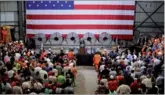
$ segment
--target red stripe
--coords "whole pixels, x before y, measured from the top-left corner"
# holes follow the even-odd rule
[[[74,9],[79,9],[77,10],[82,9],[95,10],[95,9],[100,10],[135,10],[135,6],[133,5],[74,5]]]
[[[116,39],[117,37],[117,39],[128,40],[132,40],[133,39],[133,35],[111,35],[112,37],[112,39]],[[31,38],[35,36],[35,34],[27,34],[26,36],[27,38]],[[46,38],[49,39],[51,35],[49,34],[45,34]],[[66,38],[67,34],[62,34],[63,37]],[[97,34],[95,35],[98,40],[99,35],[100,34]],[[79,34],[79,37],[83,37],[83,34]]]
[[[86,25],[33,25],[27,24],[27,29],[125,29],[132,30],[133,29],[133,25],[90,25],[92,24]]]
[[[42,20],[51,20],[66,19],[72,19],[70,20],[75,19],[89,19],[94,20],[98,19],[103,20],[134,20],[134,16],[132,15],[27,15],[26,17],[27,19]]]

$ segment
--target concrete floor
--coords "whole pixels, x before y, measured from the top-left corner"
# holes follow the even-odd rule
[[[77,78],[75,82],[76,82],[75,93],[76,94],[94,94],[95,91],[97,87],[97,74],[92,66],[79,66],[77,67],[78,69],[78,73]]]

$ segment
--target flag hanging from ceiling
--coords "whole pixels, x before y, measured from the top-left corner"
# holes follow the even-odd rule
[[[104,32],[106,32],[110,34],[113,38],[124,39],[130,40],[133,36],[134,13],[135,7],[135,1],[126,0],[120,1],[74,1],[68,0],[70,1],[64,0],[66,1],[26,1],[26,31],[27,37],[31,37],[39,33],[43,33],[47,35],[50,35],[56,32],[58,32],[64,35],[66,35],[69,33],[74,32],[80,35],[82,35],[88,32],[93,33],[96,35],[98,35]]]

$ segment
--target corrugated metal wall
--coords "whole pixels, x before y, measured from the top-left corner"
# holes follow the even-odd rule
[[[8,25],[16,27],[15,28],[15,35],[18,40],[20,35],[18,34],[25,33],[25,30],[21,31],[20,32],[20,28],[19,25],[20,27],[19,19],[20,21],[19,16],[20,13],[18,7],[18,2],[16,1],[0,1],[0,26],[4,25]],[[23,16],[24,14],[25,13],[24,9],[24,6],[22,6],[21,9]],[[22,21],[23,23],[25,22],[25,18],[24,15]],[[25,26],[24,24],[23,28]],[[23,3],[22,0],[21,2]]]
[[[136,1],[136,5],[135,18],[135,32],[145,33],[143,34],[147,35],[147,33],[152,33],[152,35],[163,33],[161,32],[164,31],[164,2],[162,1]],[[150,15],[153,14],[151,17],[152,18],[151,20],[148,16]],[[142,24],[141,23],[144,21],[145,19],[146,21]],[[136,27],[138,26],[140,26],[137,28]],[[140,25],[141,24],[142,25],[141,26],[138,25]],[[137,36],[136,34],[135,36]],[[158,11],[155,11],[156,10]]]

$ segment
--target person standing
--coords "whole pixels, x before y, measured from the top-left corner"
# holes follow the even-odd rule
[[[101,55],[96,53],[93,58],[93,63],[95,64],[93,64],[95,67],[95,69],[98,73],[99,66],[101,59]]]
[[[7,31],[5,27],[2,27],[2,39],[4,43],[5,45],[6,43],[7,35]]]
[[[73,59],[74,55],[73,49],[72,51],[71,49],[68,53],[68,58],[69,60]]]

